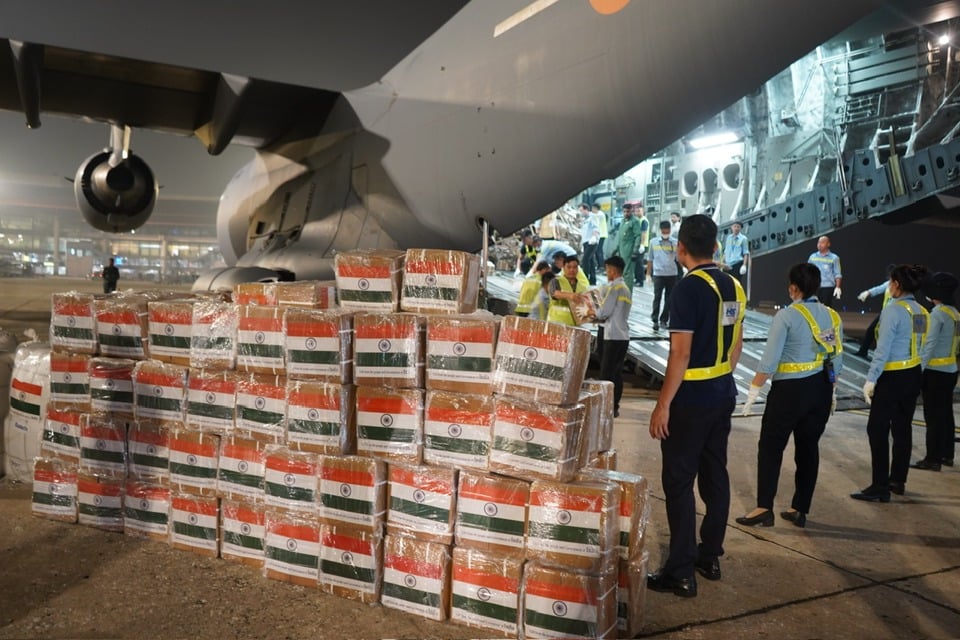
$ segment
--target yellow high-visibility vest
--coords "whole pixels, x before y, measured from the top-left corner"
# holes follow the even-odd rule
[[[702,270],[689,271],[688,276],[697,276],[704,280],[716,294],[718,298],[717,356],[714,366],[688,368],[684,374],[684,380],[696,381],[717,378],[732,372],[732,366],[730,360],[730,354],[738,337],[738,331],[742,330],[742,323],[746,309],[746,296],[741,284],[734,278],[730,278],[735,287],[736,299],[733,303],[734,307],[727,306],[732,301],[724,301],[716,281],[709,274]],[[730,344],[730,348],[725,352],[723,348],[723,327],[729,324],[729,314],[733,314],[734,333]]]

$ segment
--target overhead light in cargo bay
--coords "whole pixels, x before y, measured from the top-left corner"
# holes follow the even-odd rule
[[[733,143],[739,140],[739,136],[735,133],[731,131],[722,131],[722,132],[706,135],[688,140],[687,142],[692,148],[697,150],[715,146]]]
[[[938,39],[938,44],[942,46],[950,43],[950,36],[947,34],[942,34]]]

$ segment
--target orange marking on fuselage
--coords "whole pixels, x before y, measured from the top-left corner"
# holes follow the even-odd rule
[[[590,0],[590,3],[593,9],[597,12],[604,15],[610,15],[619,12],[629,4],[630,0]]]

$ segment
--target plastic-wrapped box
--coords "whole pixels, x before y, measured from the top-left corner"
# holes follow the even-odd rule
[[[219,557],[219,539],[218,535],[219,513],[219,499],[216,497],[185,494],[173,494],[171,498],[170,519],[170,545],[174,548],[189,551],[209,557]]]
[[[613,448],[614,403],[614,386],[612,381],[587,379],[583,384],[582,388],[587,391],[600,393],[600,419],[597,443],[597,452],[603,452]]]
[[[595,573],[616,570],[616,562],[619,549],[619,523],[620,487],[615,484],[595,482],[574,484],[543,481],[534,481],[531,486],[526,535],[526,557],[544,564]]]
[[[233,561],[262,569],[264,562],[264,548],[266,513],[265,505],[260,501],[232,499],[225,498],[221,500],[220,552],[224,560]]]
[[[648,482],[646,478],[637,474],[597,469],[583,469],[577,474],[576,482],[598,482],[615,483],[620,489],[619,526],[618,542],[620,558],[624,560],[631,560],[639,557],[643,551],[643,538],[650,511]]]
[[[499,633],[516,638],[518,630],[519,593],[523,564],[522,558],[499,555],[463,547],[455,547],[452,554],[451,621],[469,626]]]
[[[514,316],[507,316],[503,318],[497,345],[493,379],[495,392],[546,404],[568,405],[577,403],[589,358],[591,335],[587,330],[561,324]]]
[[[56,409],[48,405],[47,416],[43,432],[43,442],[41,446],[44,452],[49,456],[61,458],[79,464],[81,427],[84,412],[68,409]]]
[[[206,300],[200,300],[193,305],[192,328],[190,347],[190,364],[191,368],[232,369],[236,366],[237,344],[237,335],[239,320],[239,309],[237,305],[230,303]]]
[[[398,310],[402,280],[402,272],[405,252],[396,250],[380,249],[378,250],[359,250],[337,253],[335,257],[335,273],[340,305],[347,309],[389,312]]]
[[[600,452],[599,452],[595,458],[591,461],[589,466],[593,468],[611,470],[617,470],[617,451],[612,449]]]
[[[288,377],[298,379],[314,379],[343,384],[353,382],[353,313],[341,310],[320,310],[287,308],[284,317],[286,371]]]
[[[373,313],[365,312],[354,315],[354,371],[353,378],[356,384],[368,386],[385,386],[399,388],[423,388],[424,375],[425,319],[420,315],[402,313]]]
[[[383,537],[380,532],[338,524],[320,524],[321,545],[319,567],[319,577],[320,589],[324,592],[369,604],[379,602],[382,579],[382,555]]]
[[[387,464],[382,460],[359,456],[321,456],[319,460],[319,512],[320,521],[325,524],[346,524],[354,528],[362,528],[374,531],[380,531],[386,516]]]
[[[281,308],[250,305],[241,305],[238,312],[237,351],[237,368],[242,371],[271,374],[282,374],[285,370],[284,347],[284,312]]]
[[[424,392],[417,389],[394,389],[383,387],[368,387],[358,386],[356,391],[357,397],[357,452],[361,455],[384,458],[390,461],[412,464],[420,464],[422,457]]]
[[[74,292],[52,294],[52,307],[50,331],[50,343],[53,350],[96,355],[99,347],[97,339],[95,308],[94,302],[96,298],[93,294]]]
[[[10,383],[9,412],[4,421],[3,445],[0,449],[3,453],[3,468],[8,478],[15,481],[28,482],[33,478],[33,460],[40,452],[45,417],[48,409],[50,380],[50,345],[38,342],[27,342],[17,347]]]
[[[126,455],[127,421],[100,414],[84,414],[81,420],[80,433],[80,468],[85,471],[123,476],[126,472]]]
[[[128,466],[127,472],[130,478],[145,481],[150,481],[166,485],[169,481],[169,467],[170,451],[169,442],[171,429],[176,427],[162,422],[147,420],[134,422],[129,426],[127,434]]]
[[[426,343],[426,389],[467,393],[490,394],[493,390],[493,367],[500,319],[492,315],[480,313],[468,316],[432,316],[427,318]]]
[[[494,553],[523,557],[525,544],[524,540],[530,489],[530,485],[527,481],[489,474],[462,472],[458,481],[457,514],[455,526],[456,544]]]
[[[584,406],[584,419],[581,431],[580,446],[578,457],[578,467],[585,467],[597,456],[598,452],[602,405],[602,396],[599,390],[594,391],[582,389],[578,402]]]
[[[285,307],[297,307],[317,309],[329,309],[336,306],[336,281],[329,280],[325,281],[301,281],[276,283],[278,305]]]
[[[161,541],[168,541],[169,534],[170,489],[166,486],[148,482],[128,480],[125,489],[123,501],[124,507],[124,534],[139,537],[143,537]]]
[[[43,518],[73,523],[77,521],[77,467],[66,461],[48,458],[35,458],[33,469],[33,488],[31,508],[33,515]]]
[[[267,506],[286,510],[303,512],[316,514],[319,491],[319,458],[317,454],[291,451],[284,445],[268,445],[265,452],[264,495]]]
[[[456,502],[457,470],[437,467],[390,464],[388,468],[388,497],[387,532],[450,545],[453,540],[453,531],[456,518]]]
[[[75,354],[64,352],[51,352],[50,357],[50,388],[49,401],[51,405],[60,408],[75,408],[82,411],[88,411],[90,407],[90,395],[89,372],[91,356],[87,354]]]
[[[235,285],[232,298],[234,303],[241,305],[277,306],[278,302],[278,283],[272,282],[253,282],[249,283],[239,283]]]
[[[494,412],[494,400],[492,395],[465,394],[445,391],[428,391],[425,398],[424,421],[424,461],[428,464],[480,471],[487,471],[489,467],[489,452],[492,439]]]
[[[381,605],[438,621],[447,620],[450,598],[450,579],[451,563],[450,548],[446,545],[404,536],[388,534],[384,541],[383,561],[384,571],[381,599]]]
[[[617,637],[617,571],[612,571],[598,575],[589,575],[543,565],[537,562],[529,562],[525,566],[521,584],[521,632],[523,638],[590,638],[611,639]]]
[[[185,367],[151,360],[138,362],[133,369],[132,378],[134,391],[135,413],[137,419],[153,419],[174,422],[182,422],[185,416],[187,380],[189,370]]]
[[[89,379],[90,385],[91,411],[95,413],[116,414],[131,418],[135,415],[134,410],[134,400],[132,374],[136,361],[130,359],[112,358],[98,358],[90,359]]]
[[[432,249],[407,249],[402,281],[401,309],[405,311],[431,313],[471,313],[477,310],[480,275],[480,256],[460,251]]]
[[[271,442],[282,442],[285,436],[286,404],[286,378],[262,374],[248,374],[238,378],[236,401],[236,431],[241,434]]]
[[[296,584],[313,589],[318,589],[318,579],[320,548],[320,526],[315,516],[302,512],[295,512],[268,510],[266,515],[264,549],[264,575],[272,579]]]
[[[317,381],[287,380],[286,442],[291,449],[323,454],[350,454],[356,451],[356,395],[354,386]]]
[[[170,432],[169,443],[169,455],[170,485],[176,492],[207,496],[216,496],[220,436],[186,429],[175,429]]]
[[[617,623],[618,637],[627,638],[636,637],[642,630],[645,621],[646,583],[649,552],[643,551],[641,556],[630,561],[621,560],[619,566],[617,598],[618,602],[617,613]]]
[[[186,366],[190,366],[190,352],[193,329],[193,312],[194,300],[155,300],[148,303],[149,358],[156,360]]]
[[[80,471],[78,475],[78,520],[80,524],[108,531],[123,532],[123,495],[125,483],[125,479],[121,477],[96,474]]]
[[[234,431],[237,400],[236,396],[238,377],[234,372],[202,369],[190,369],[187,383],[186,422],[188,426],[207,432],[225,435]]]
[[[128,358],[140,360],[146,358],[146,346],[148,339],[147,297],[140,295],[118,295],[95,300],[95,309],[97,336],[101,355],[106,356]]]
[[[264,500],[264,481],[266,466],[266,444],[259,440],[233,434],[221,438],[218,466],[217,493],[223,497],[250,500]]]
[[[565,482],[572,479],[577,469],[580,436],[584,413],[583,405],[564,407],[526,402],[499,395],[495,402],[495,415],[493,431],[493,442],[490,452],[490,471],[524,479],[544,479]]]

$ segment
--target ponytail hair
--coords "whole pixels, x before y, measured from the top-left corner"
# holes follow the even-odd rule
[[[927,280],[929,272],[925,266],[921,265],[910,265],[903,264],[895,266],[890,273],[890,280],[897,283],[902,291],[906,293],[914,293],[918,291],[923,283]]]

